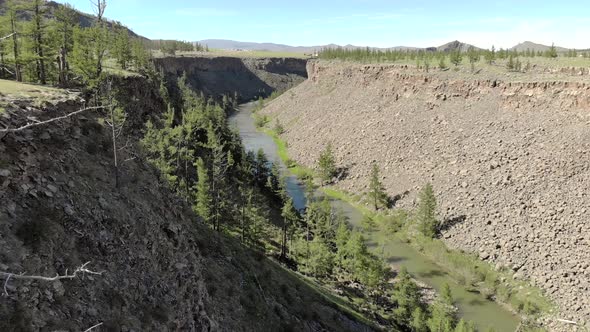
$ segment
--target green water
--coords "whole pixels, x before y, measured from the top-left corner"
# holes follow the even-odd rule
[[[467,289],[454,281],[443,268],[395,236],[386,235],[382,232],[372,232],[366,234],[369,247],[379,254],[383,253],[386,262],[396,267],[405,266],[410,274],[418,280],[439,291],[446,282],[450,287],[461,317],[474,322],[480,331],[485,331],[492,326],[496,332],[508,332],[515,331],[519,323],[519,318],[500,305],[487,299],[480,294],[467,291]],[[278,155],[278,149],[272,138],[265,134],[256,130],[252,116],[253,103],[241,105],[239,112],[230,117],[230,123],[238,129],[246,149],[255,151],[262,148],[270,160],[281,163],[283,170],[287,176],[287,192],[293,197],[296,208],[301,209],[305,207],[306,202],[303,188],[295,176],[288,174]],[[344,212],[352,226],[359,228],[363,214],[345,201],[330,199],[333,208]],[[317,196],[323,195],[318,191]]]

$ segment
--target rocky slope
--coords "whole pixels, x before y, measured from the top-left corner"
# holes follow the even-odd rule
[[[306,65],[307,60],[292,58],[266,58],[262,59],[223,57],[166,57],[155,59],[156,65],[168,75],[168,82],[173,81],[186,72],[188,80],[192,87],[210,96],[217,97],[224,94],[233,97],[236,91],[242,101],[254,99],[260,96],[267,96],[276,91],[284,91],[302,82],[307,78]]]
[[[241,246],[236,241],[220,236],[204,226],[185,203],[177,199],[160,181],[158,172],[144,161],[136,144],[138,125],[142,118],[153,116],[164,107],[155,87],[138,78],[119,81],[120,93],[129,97],[120,101],[131,113],[126,129],[138,157],[123,164],[121,189],[115,189],[109,133],[97,120],[99,113],[89,112],[48,125],[8,134],[0,134],[0,271],[16,274],[37,275],[50,277],[72,271],[87,261],[92,271],[105,271],[102,275],[79,275],[78,278],[48,282],[2,278],[0,306],[0,331],[82,331],[96,324],[103,323],[99,331],[254,331],[299,330],[313,331],[370,330],[339,312],[311,289],[264,257]],[[45,95],[43,106],[34,100],[23,100],[0,94],[0,127],[15,127],[36,119],[41,121],[77,110],[84,101],[69,95],[53,99]]]
[[[448,224],[442,236],[450,246],[474,252],[497,267],[514,269],[516,278],[527,278],[546,291],[562,310],[560,318],[590,321],[590,224],[586,221],[590,208],[590,85],[585,78],[575,77],[562,81],[551,81],[547,75],[542,82],[509,80],[456,73],[424,72],[403,66],[387,65],[364,65],[318,62],[308,64],[309,79],[271,103],[263,112],[278,119],[287,128],[283,138],[287,141],[291,156],[298,162],[313,168],[325,144],[332,142],[339,165],[347,167],[349,176],[335,184],[340,188],[355,193],[367,192],[371,162],[376,161],[382,169],[384,183],[390,196],[401,195],[398,207],[416,206],[416,193],[427,182],[433,183],[439,202],[439,215],[444,220],[465,220],[455,225]],[[559,323],[553,323],[552,328],[559,329]]]

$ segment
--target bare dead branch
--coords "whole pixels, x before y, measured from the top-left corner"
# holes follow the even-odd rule
[[[100,323],[95,325],[91,327],[84,331],[85,332],[87,332],[91,331],[96,328],[104,324],[103,323],[103,322]]]
[[[33,121],[24,126],[16,128],[10,128],[0,129],[0,133],[8,133],[21,131],[29,128],[47,124],[65,119],[81,113],[90,110],[102,109],[110,106],[96,106],[94,107],[87,107],[71,113],[44,121],[39,121],[33,118],[28,118],[28,120]]]
[[[16,31],[15,33],[12,33],[6,36],[0,38],[0,41],[7,39],[13,36],[14,35],[16,35]]]
[[[91,262],[86,262],[75,270],[72,274],[68,274],[67,269],[64,275],[60,275],[58,274],[54,277],[48,277],[32,275],[18,274],[11,273],[5,272],[0,271],[0,276],[6,276],[6,280],[4,286],[4,294],[8,297],[7,287],[8,279],[33,280],[51,282],[60,280],[65,279],[74,279],[80,274],[102,275],[106,271],[96,272],[88,269],[87,267]]]

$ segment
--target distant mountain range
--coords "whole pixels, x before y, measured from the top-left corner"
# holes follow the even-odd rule
[[[511,48],[511,50],[521,52],[529,50],[537,52],[541,51],[542,52],[549,50],[551,46],[544,45],[535,43],[529,41],[525,41],[525,42],[519,44]],[[556,46],[557,53],[558,52],[565,52],[569,50],[569,49],[561,47]]]
[[[294,53],[305,53],[309,54],[315,51],[319,51],[325,48],[332,48],[341,47],[345,49],[367,48],[365,46],[345,45],[344,46],[333,44],[313,46],[293,46],[281,44],[269,43],[243,42],[231,40],[217,39],[200,40],[199,43],[208,45],[212,49],[234,50],[255,51],[289,52]],[[371,47],[371,49],[384,50],[419,50],[421,49],[435,51],[452,51],[458,49],[464,52],[471,47],[478,48],[472,45],[457,41],[453,41],[437,47],[420,48],[418,47],[399,46],[388,48],[379,48]],[[525,51],[529,49],[536,52],[549,50],[550,46],[535,43],[527,41],[510,48],[510,50]],[[564,52],[569,50],[567,48],[555,46],[558,52]]]

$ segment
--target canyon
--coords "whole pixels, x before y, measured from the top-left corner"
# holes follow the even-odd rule
[[[280,121],[286,132],[280,136],[287,143],[291,159],[307,167],[315,168],[319,154],[328,143],[332,144],[338,166],[346,169],[347,176],[336,181],[336,188],[354,194],[367,193],[372,162],[376,162],[382,170],[382,180],[390,196],[399,198],[395,208],[414,208],[417,203],[417,192],[427,183],[432,183],[439,203],[438,216],[444,222],[441,236],[448,246],[473,253],[499,269],[514,271],[514,279],[524,279],[544,290],[560,309],[545,324],[552,330],[569,330],[556,320],[567,319],[582,323],[590,320],[590,224],[586,221],[590,205],[588,190],[590,186],[590,80],[585,69],[540,70],[534,75],[495,75],[491,73],[474,74],[462,71],[431,71],[407,65],[352,64],[335,61],[310,61],[307,66],[309,79],[270,103],[261,113],[274,121]]]

